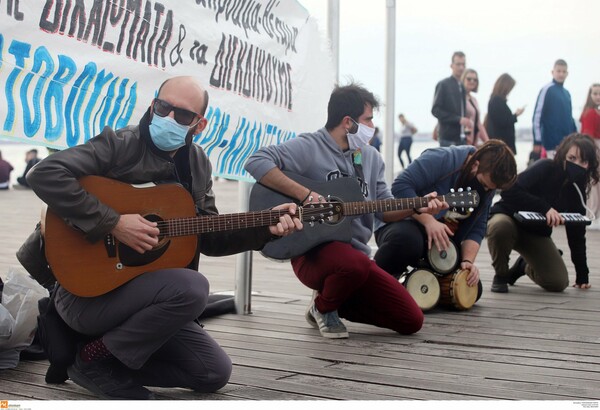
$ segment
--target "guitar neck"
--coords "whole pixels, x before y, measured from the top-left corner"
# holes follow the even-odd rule
[[[428,204],[429,199],[426,197],[416,197],[412,198],[406,198],[390,199],[371,201],[349,202],[343,204],[344,210],[344,215],[358,215],[372,213],[392,211],[403,210],[426,207]],[[445,196],[439,196],[440,201],[445,201]]]
[[[158,222],[161,237],[172,237],[194,235],[205,233],[258,227],[276,225],[279,221],[279,217],[290,213],[286,210],[265,210],[252,212],[216,215],[171,219]],[[299,207],[297,217],[302,218],[302,209]]]

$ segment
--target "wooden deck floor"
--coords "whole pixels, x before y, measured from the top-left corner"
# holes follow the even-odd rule
[[[600,285],[598,281],[600,232],[588,232],[588,248],[593,288],[587,291],[570,288],[559,294],[546,293],[524,278],[504,296],[488,292],[493,276],[485,243],[478,259],[484,285],[483,297],[472,310],[457,313],[440,309],[427,313],[424,328],[413,336],[403,336],[374,327],[346,322],[350,335],[348,340],[326,340],[305,322],[304,311],[309,301],[310,291],[298,282],[287,263],[272,262],[254,253],[252,315],[228,315],[204,321],[206,328],[218,341],[232,358],[234,365],[233,375],[228,386],[213,394],[198,394],[182,389],[153,389],[161,399],[182,400],[484,400],[529,400],[596,401],[600,399]],[[0,370],[0,400],[89,400],[95,397],[70,381],[60,386],[48,386],[43,380],[48,363],[22,361],[16,369]],[[31,191],[0,192],[0,275],[5,276],[10,266],[18,266],[14,253],[33,227],[39,214],[40,202]],[[235,257],[213,258],[201,257],[201,271],[209,277],[213,292],[233,292]],[[221,212],[237,212],[237,182],[216,182],[215,188]],[[570,260],[564,229],[556,229],[555,238],[565,252],[565,260]],[[569,263],[572,280],[575,273]]]

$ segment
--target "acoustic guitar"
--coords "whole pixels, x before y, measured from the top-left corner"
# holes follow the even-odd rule
[[[164,184],[142,188],[99,176],[86,176],[78,180],[83,188],[120,214],[140,214],[149,220],[157,222],[160,232],[158,245],[153,249],[141,254],[121,243],[111,234],[107,234],[103,241],[92,243],[86,240],[82,232],[68,224],[49,208],[45,218],[45,235],[46,257],[57,280],[65,289],[78,296],[90,297],[104,294],[120,286],[145,272],[168,268],[179,268],[187,266],[194,258],[197,247],[198,234],[274,225],[278,223],[280,217],[288,212],[284,210],[264,210],[252,212],[204,216],[196,216],[195,204],[189,193],[178,184]],[[332,203],[318,206],[300,206],[296,215],[305,223],[331,217],[338,211]]]
[[[352,238],[351,225],[351,220],[363,214],[427,207],[429,197],[419,197],[365,201],[358,181],[354,178],[340,178],[324,182],[315,181],[294,173],[284,171],[285,175],[304,186],[327,197],[326,207],[331,207],[335,210],[330,216],[311,221],[302,230],[291,235],[269,243],[260,251],[265,257],[275,260],[283,261],[303,254],[315,246],[326,242],[335,241],[350,242]],[[250,196],[250,210],[269,208],[279,203],[289,202],[295,200],[257,182],[253,187]],[[478,193],[467,188],[466,190],[460,189],[438,197],[442,201],[447,202],[451,208],[475,208],[479,203],[479,197]]]

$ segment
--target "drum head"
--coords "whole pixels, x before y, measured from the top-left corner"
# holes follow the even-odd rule
[[[449,273],[455,270],[458,264],[458,252],[456,246],[454,242],[450,241],[450,246],[445,250],[440,253],[434,245],[428,252],[428,259],[434,273],[444,275]]]
[[[440,297],[440,286],[438,281],[434,274],[431,271],[423,269],[417,269],[407,275],[404,281],[404,285],[419,307],[424,311],[428,310],[436,306]]]
[[[478,293],[478,286],[469,287],[467,283],[467,277],[469,273],[469,270],[460,270],[456,275],[453,286],[454,297],[453,297],[455,306],[459,309],[465,310],[471,308],[475,303],[477,299]]]

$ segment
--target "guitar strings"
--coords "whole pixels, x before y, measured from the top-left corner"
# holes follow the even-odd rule
[[[264,210],[252,212],[180,218],[157,221],[157,226],[161,232],[160,236],[180,236],[231,229],[239,229],[263,226],[277,223],[280,217],[290,213],[286,210]],[[390,211],[391,210],[403,210],[426,206],[429,200],[428,196],[414,198],[391,198],[383,200],[352,202],[328,202],[311,205],[299,206],[299,214],[305,222],[325,221],[341,213],[341,216]],[[342,206],[343,212],[336,210],[336,204]],[[437,197],[442,201],[446,201],[446,195]]]

